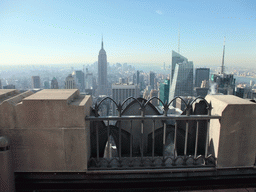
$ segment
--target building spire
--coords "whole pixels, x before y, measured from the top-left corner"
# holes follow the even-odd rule
[[[102,45],[101,49],[103,49],[103,34],[102,37]]]
[[[224,37],[224,41],[223,48],[223,52],[222,63],[221,70],[221,74],[224,74],[224,62],[225,48],[225,35]]]

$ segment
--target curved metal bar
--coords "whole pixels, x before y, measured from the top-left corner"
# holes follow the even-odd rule
[[[153,97],[148,100],[147,101],[145,104],[145,107],[151,100],[155,99],[159,100],[162,104],[164,107],[164,104],[162,100],[160,98],[156,97]]]
[[[206,99],[202,97],[198,97],[196,98],[192,101],[190,103],[191,107],[192,105],[195,101],[199,99],[203,100],[206,104],[207,105],[207,109],[211,108],[210,107],[210,104],[205,100]]]
[[[126,100],[125,99],[121,105],[123,108],[123,106],[128,100],[132,99],[136,101],[138,104],[139,102],[139,104],[141,108],[141,103],[142,102],[138,101],[139,100],[133,97],[128,97]]]
[[[181,99],[184,104],[185,104],[185,105],[187,109],[188,105],[182,97],[178,96],[177,96],[169,102],[167,106],[168,106],[169,109],[170,104],[175,100],[179,98]]]
[[[99,107],[103,101],[108,100],[106,99],[110,99],[112,102],[113,100],[113,102],[116,106],[117,108],[118,106],[118,105],[115,100],[114,100],[110,97],[106,97],[102,99],[97,106]]]

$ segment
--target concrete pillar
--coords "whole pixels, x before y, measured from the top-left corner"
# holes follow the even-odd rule
[[[14,174],[12,163],[11,153],[10,148],[10,143],[7,137],[1,136],[0,137],[0,191],[7,192],[11,192],[15,191]]]
[[[231,95],[207,95],[206,100],[212,104],[212,115],[221,115],[221,120],[210,120],[209,145],[209,152],[215,155],[217,159],[217,168],[237,167],[244,166],[252,167],[255,163],[256,146],[256,104],[248,100],[244,99]]]

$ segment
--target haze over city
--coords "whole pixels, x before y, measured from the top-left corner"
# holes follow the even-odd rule
[[[255,67],[256,41],[255,37],[256,21],[255,13],[256,3],[252,0],[243,1],[239,0],[233,1],[190,1],[186,0],[164,1],[47,1],[32,1],[28,0],[20,1],[10,1],[4,0],[0,2],[1,39],[2,51],[0,65],[32,65],[67,64],[88,64],[96,62],[102,36],[104,40],[104,47],[108,55],[108,60],[110,64],[118,62],[122,63],[163,65],[164,61],[168,66],[171,62],[171,50],[178,51],[178,43],[180,35],[180,53],[188,58],[198,66],[221,66],[222,50],[224,35],[226,38],[225,67],[238,66]]]

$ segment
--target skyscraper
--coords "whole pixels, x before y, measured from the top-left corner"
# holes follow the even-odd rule
[[[106,95],[107,93],[107,84],[108,86],[107,79],[107,59],[106,52],[103,47],[103,38],[102,41],[101,50],[99,51],[98,60],[98,90],[97,88],[98,95]]]
[[[48,80],[45,80],[44,83],[44,89],[50,89],[50,84]]]
[[[152,89],[150,92],[150,98],[156,97],[160,97],[158,95],[159,92],[156,90]],[[154,99],[150,101],[152,102],[151,103],[155,106],[159,105],[158,104],[158,100]]]
[[[75,79],[76,86],[80,91],[84,91],[85,87],[84,78],[84,74],[82,70],[77,70],[72,73],[72,74]]]
[[[112,87],[112,97],[118,104],[119,102],[121,103],[126,99],[131,96],[135,98],[139,97],[139,90],[137,86],[138,85],[121,84],[113,84]],[[112,107],[113,111],[113,115],[117,115],[117,112],[116,107],[113,103]],[[123,107],[126,107],[132,100],[127,102],[126,103]]]
[[[155,73],[151,71],[150,72],[150,83],[151,89],[155,89],[154,83],[155,77]]]
[[[140,81],[140,73],[137,69],[137,74],[136,78],[137,84],[139,87]]]
[[[73,74],[69,74],[67,78],[66,76],[65,85],[65,89],[75,89],[76,88],[75,84],[75,80],[73,76],[71,75]]]
[[[40,88],[40,77],[38,76],[32,76],[32,87],[33,89],[38,88]]]
[[[51,81],[51,89],[58,89],[59,87],[58,86],[58,82],[56,78],[54,76],[53,79]]]
[[[178,53],[174,51],[172,51],[172,67],[170,81],[172,84],[174,73],[174,72],[176,64],[181,63],[184,61],[188,61],[188,59]]]
[[[196,68],[195,73],[195,87],[201,87],[201,85],[202,81],[207,80],[205,81],[209,81],[210,69],[211,68]]]
[[[167,79],[162,83],[160,85],[160,93],[159,95],[161,96],[159,96],[161,100],[165,103],[166,101],[168,104],[169,94],[170,81],[171,80]],[[162,106],[162,103],[160,103],[160,106]]]
[[[191,61],[184,61],[181,63],[176,64],[172,82],[170,87],[169,98],[169,103],[174,97],[179,96],[193,96],[193,62]],[[176,106],[176,104],[174,101],[173,106]]]
[[[89,73],[88,70],[88,68],[86,68],[85,81],[85,89],[93,89],[93,73]]]

